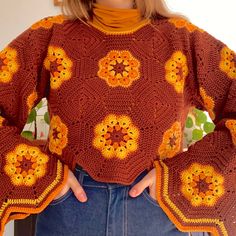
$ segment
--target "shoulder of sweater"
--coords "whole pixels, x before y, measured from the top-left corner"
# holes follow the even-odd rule
[[[74,20],[71,20],[62,14],[57,14],[59,15],[49,15],[42,18],[41,18],[33,23],[29,28],[32,30],[36,30],[40,29],[43,30],[54,31],[52,30],[56,27],[64,28],[62,27],[69,22],[71,22]]]
[[[205,30],[200,27],[187,18],[181,16],[177,17],[178,16],[168,17],[162,16],[160,17],[155,18],[157,19],[152,20],[152,24],[157,30],[157,31],[161,32],[163,36],[165,36],[168,40],[173,42],[184,41],[186,42],[190,40],[190,38],[194,37],[198,38],[200,37],[211,38],[215,41],[215,38]]]
[[[198,26],[193,23],[188,19],[180,16],[178,17],[175,16],[171,17],[161,16],[159,16],[152,20],[152,24],[156,26],[165,32],[169,32],[181,34],[179,33],[186,33],[191,32],[191,29],[189,28],[196,29],[200,29]]]
[[[37,47],[36,46],[41,49],[46,48],[52,37],[52,36],[57,34],[59,29],[59,31],[63,32],[64,27],[62,27],[68,23],[66,22],[68,22],[72,21],[67,19],[62,15],[58,15],[52,15],[41,18],[35,21],[24,30],[11,41],[8,44],[9,47],[20,48],[24,47],[28,47],[29,44],[33,47]]]
[[[160,36],[164,39],[165,37],[166,42],[169,42],[170,44],[179,42],[183,40],[188,38],[188,32],[185,28],[181,28],[177,26],[177,25],[173,23],[178,20],[177,19],[176,17],[170,17],[160,16],[162,17],[157,17],[154,19],[152,19],[151,24],[153,26],[155,34]],[[186,20],[182,18],[177,18],[179,19],[186,24]]]

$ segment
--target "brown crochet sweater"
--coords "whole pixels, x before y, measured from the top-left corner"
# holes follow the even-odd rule
[[[110,32],[94,26],[89,26],[77,20],[68,20],[59,15],[42,19],[31,26],[6,46],[0,53],[0,203],[1,236],[7,222],[13,219],[21,219],[33,213],[40,213],[60,191],[67,179],[68,169],[74,170],[76,163],[80,164],[96,181],[115,182],[129,185],[145,169],[157,168],[157,198],[160,205],[179,230],[184,231],[207,231],[215,235],[236,236],[236,58],[235,53],[224,44],[205,31],[183,19],[159,17],[155,20],[141,24],[131,31],[119,32]],[[20,136],[30,111],[43,97],[47,97],[50,116],[50,128],[46,148],[41,148]],[[186,152],[182,151],[183,131],[188,111],[193,107],[208,111],[216,126],[215,130],[193,145]]]

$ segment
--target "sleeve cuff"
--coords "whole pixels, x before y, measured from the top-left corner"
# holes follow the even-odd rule
[[[32,214],[38,213],[44,210],[49,204],[59,193],[67,181],[68,176],[69,168],[68,166],[64,164],[58,159],[55,165],[55,173],[46,177],[51,179],[46,181],[51,181],[43,189],[40,193],[36,199],[28,198],[21,198],[17,197],[17,190],[15,190],[16,194],[15,194],[14,198],[8,198],[7,193],[5,196],[1,205],[0,212],[0,219],[1,223],[0,228],[0,236],[3,236],[5,224],[12,220],[19,219],[23,219]]]

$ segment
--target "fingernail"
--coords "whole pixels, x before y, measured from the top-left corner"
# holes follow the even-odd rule
[[[86,196],[84,196],[86,195],[82,193],[81,195],[80,193],[80,198],[83,202],[87,200]]]
[[[131,192],[132,197],[133,196],[136,196],[137,192],[134,188]]]

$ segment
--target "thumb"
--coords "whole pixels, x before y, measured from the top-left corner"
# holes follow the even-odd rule
[[[83,202],[87,201],[87,197],[85,192],[83,188],[77,179],[74,175],[73,172],[70,172],[69,175],[69,184],[76,197],[79,201]]]
[[[133,186],[129,192],[129,193],[131,197],[135,197],[142,193],[144,189],[150,185],[151,181],[150,175],[148,173],[147,175],[143,177],[140,181]]]

